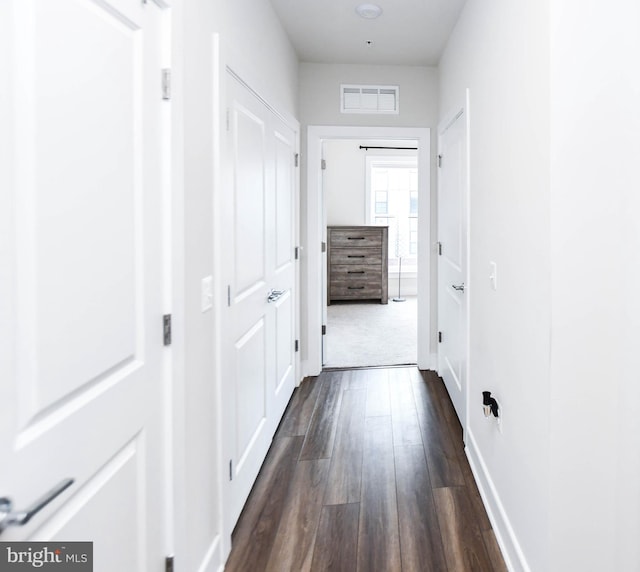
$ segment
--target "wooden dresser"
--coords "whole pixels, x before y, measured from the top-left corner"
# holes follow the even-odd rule
[[[350,300],[379,299],[382,304],[388,304],[388,226],[331,226],[327,228],[328,289],[328,305],[334,300]]]

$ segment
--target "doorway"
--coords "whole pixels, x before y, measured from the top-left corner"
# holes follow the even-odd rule
[[[323,142],[322,192],[324,205],[324,226],[333,230],[329,237],[328,252],[333,253],[334,234],[351,227],[384,228],[384,257],[373,265],[348,266],[349,274],[343,275],[347,267],[337,266],[330,277],[331,283],[327,297],[326,326],[323,348],[323,368],[404,365],[417,364],[417,311],[418,173],[417,144],[416,140],[394,140],[328,139]],[[343,292],[346,279],[352,292]],[[376,270],[378,263],[385,268]]]
[[[314,244],[326,244],[325,206],[322,194],[322,149],[325,141],[342,140],[367,140],[373,145],[372,141],[396,141],[407,147],[417,146],[417,162],[420,175],[417,192],[426,199],[419,202],[418,215],[421,222],[417,228],[418,256],[416,309],[417,317],[417,364],[422,369],[430,369],[434,363],[431,353],[436,328],[431,319],[433,314],[431,295],[432,290],[431,277],[436,275],[431,271],[432,249],[435,238],[432,234],[433,225],[431,219],[432,208],[430,150],[430,128],[401,128],[309,126],[308,131],[307,150],[309,159],[307,163],[306,214],[306,252],[304,274],[306,289],[305,319],[306,349],[303,364],[305,375],[318,375],[322,368],[322,356],[323,328],[326,324],[326,253],[320,248],[315,249]],[[363,222],[366,213],[362,212]]]

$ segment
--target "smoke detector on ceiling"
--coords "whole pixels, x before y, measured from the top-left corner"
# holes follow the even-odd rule
[[[380,16],[383,12],[380,6],[374,4],[368,3],[364,3],[357,6],[355,10],[357,14],[363,18],[368,19],[374,19]]]

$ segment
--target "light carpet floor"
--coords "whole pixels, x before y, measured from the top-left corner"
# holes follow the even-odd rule
[[[406,302],[395,302],[391,300],[386,305],[374,302],[359,302],[355,303],[335,302],[328,306],[325,367],[355,367],[412,364],[417,363],[417,297],[407,297]]]

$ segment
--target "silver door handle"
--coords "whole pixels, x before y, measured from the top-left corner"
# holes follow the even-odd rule
[[[42,496],[24,511],[13,511],[13,501],[7,497],[0,498],[0,533],[10,526],[21,526],[27,524],[35,514],[41,510],[58,496],[66,489],[73,484],[74,480],[69,478],[62,481],[56,486]]]
[[[461,285],[452,285],[452,287],[454,290],[464,292],[465,290],[465,286],[463,282]]]
[[[285,292],[285,290],[278,290],[272,289],[269,293],[268,295],[267,302],[270,303],[277,301]]]

